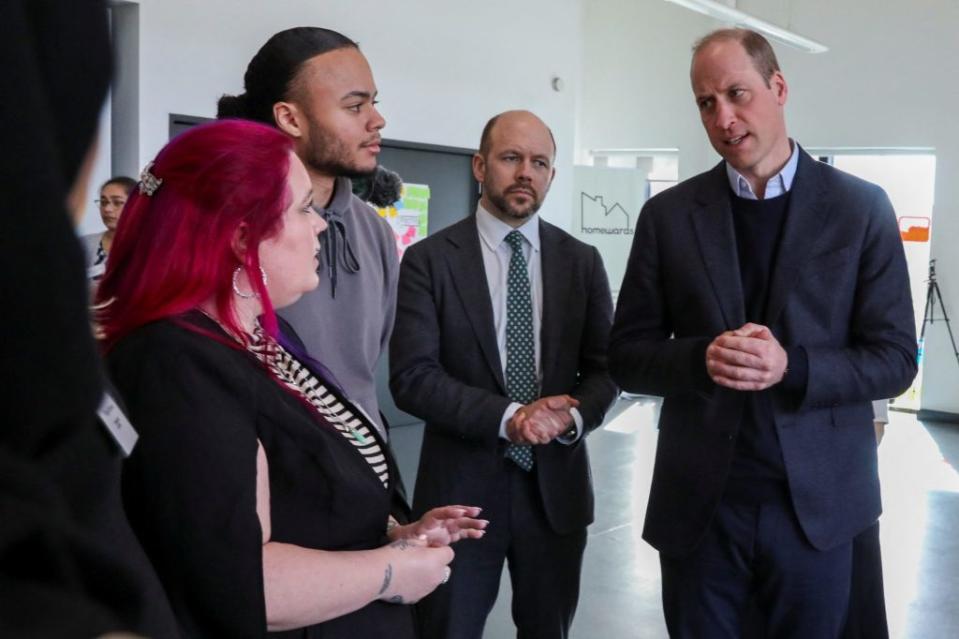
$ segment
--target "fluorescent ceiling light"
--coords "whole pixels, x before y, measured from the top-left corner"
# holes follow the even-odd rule
[[[784,44],[789,45],[810,53],[822,53],[828,51],[828,47],[820,43],[721,3],[713,0],[665,0],[721,21],[752,29]]]
[[[647,157],[659,155],[677,155],[680,149],[673,147],[664,147],[662,148],[616,148],[594,149],[590,150],[590,155],[597,156],[628,155]]]

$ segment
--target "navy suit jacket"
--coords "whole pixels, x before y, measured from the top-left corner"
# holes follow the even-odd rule
[[[509,404],[494,329],[493,312],[475,220],[473,215],[408,248],[401,263],[396,323],[390,345],[391,389],[398,407],[426,421],[413,509],[418,514],[434,506],[457,503],[483,506],[502,497],[495,493],[493,478],[502,471],[504,442],[499,436],[500,421]],[[607,371],[607,350],[613,303],[599,251],[540,219],[543,301],[540,343],[542,371],[541,396],[569,394],[580,401],[579,409],[587,432],[599,426],[617,391]],[[558,534],[585,528],[593,520],[593,498],[584,432],[582,439],[569,446],[556,442],[534,447],[535,471],[549,524]]]
[[[819,163],[802,150],[769,286],[764,321],[784,347],[802,346],[808,356],[808,377],[801,397],[775,386],[769,391],[793,506],[808,540],[821,550],[848,540],[876,520],[881,511],[876,452],[870,400],[899,395],[916,374],[915,322],[903,249],[893,208],[881,188]],[[732,459],[746,394],[715,385],[705,370],[705,349],[718,334],[744,325],[745,313],[728,182],[723,162],[712,170],[684,182],[648,201],[641,213],[618,302],[610,350],[612,376],[624,390],[662,396],[659,439],[643,538],[665,554],[682,555],[692,550],[701,539],[721,499]]]

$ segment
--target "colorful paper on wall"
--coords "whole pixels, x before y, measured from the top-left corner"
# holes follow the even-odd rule
[[[423,184],[404,183],[400,199],[390,206],[377,208],[378,214],[388,222],[393,230],[397,246],[398,255],[402,259],[405,249],[426,236],[428,232],[428,207],[430,196],[430,186]]]

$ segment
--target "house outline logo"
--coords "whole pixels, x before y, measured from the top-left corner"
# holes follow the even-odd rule
[[[624,235],[632,235],[634,231],[631,216],[620,203],[614,201],[611,205],[607,205],[603,195],[591,195],[581,190],[580,197],[581,232],[585,234]]]

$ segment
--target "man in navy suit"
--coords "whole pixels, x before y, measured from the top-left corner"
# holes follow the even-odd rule
[[[740,637],[742,612],[755,600],[769,636],[826,639],[840,635],[849,603],[852,538],[875,523],[881,509],[870,399],[899,395],[916,373],[915,325],[905,260],[893,209],[882,189],[815,161],[787,136],[784,114],[788,88],[769,43],[753,31],[730,29],[712,33],[695,46],[691,69],[692,88],[709,141],[725,161],[648,201],[641,213],[617,307],[609,354],[612,376],[625,390],[663,396],[659,440],[643,538],[660,551],[665,615],[671,637]]]
[[[425,638],[479,638],[496,597],[505,560],[513,583],[513,617],[520,638],[567,638],[576,605],[587,526],[593,520],[593,497],[584,435],[600,424],[616,393],[605,363],[613,303],[599,252],[536,216],[554,176],[555,144],[551,132],[539,118],[523,110],[496,115],[485,127],[472,171],[484,190],[475,214],[408,248],[401,265],[396,323],[390,347],[391,387],[398,406],[426,422],[413,508],[421,513],[439,503],[467,503],[482,506],[490,525],[484,538],[457,550],[449,582],[419,604]]]

